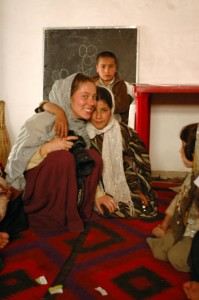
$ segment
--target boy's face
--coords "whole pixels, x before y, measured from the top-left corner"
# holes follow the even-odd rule
[[[111,110],[108,105],[104,100],[98,100],[95,108],[91,116],[90,122],[98,129],[103,129],[108,123],[111,117]]]
[[[96,70],[99,75],[99,76],[105,85],[108,85],[112,80],[117,70],[117,66],[115,62],[114,58],[110,57],[100,57],[97,65],[96,66]]]
[[[184,164],[187,168],[193,168],[193,161],[189,161],[186,157],[184,149],[186,145],[187,144],[183,141],[182,140],[182,145],[179,152],[180,152],[182,160]]]

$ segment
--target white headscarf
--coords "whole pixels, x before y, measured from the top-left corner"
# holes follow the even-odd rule
[[[49,100],[60,107],[66,112],[67,118],[69,125],[69,129],[70,129],[74,130],[77,134],[83,136],[84,139],[87,144],[88,147],[90,147],[90,142],[86,129],[86,125],[87,121],[79,119],[75,119],[72,114],[70,102],[71,98],[71,89],[73,81],[78,73],[76,73],[71,75],[64,79],[58,80],[55,82],[50,93],[49,94]]]
[[[114,107],[115,109],[114,97],[110,90],[107,89],[112,96],[112,100],[113,106],[111,112],[111,117],[107,125],[102,129],[98,129],[93,126],[90,121],[87,124],[87,131],[91,140],[97,135],[104,134],[103,141],[102,152],[103,166],[103,173],[102,177],[105,190],[105,192],[113,197],[118,205],[119,202],[125,203],[129,207],[130,215],[133,215],[134,211],[133,203],[131,199],[131,195],[130,190],[128,186],[124,172],[123,161],[123,153],[122,136],[120,126],[118,122],[114,117]],[[103,98],[99,100],[104,100]]]

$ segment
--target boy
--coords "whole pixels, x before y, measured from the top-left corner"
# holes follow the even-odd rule
[[[98,54],[96,60],[96,70],[99,75],[93,78],[95,82],[98,86],[105,87],[112,91],[115,99],[115,113],[117,120],[128,124],[129,111],[130,105],[133,101],[133,86],[126,82],[121,80],[117,72],[117,59],[114,53],[107,51],[105,51]]]

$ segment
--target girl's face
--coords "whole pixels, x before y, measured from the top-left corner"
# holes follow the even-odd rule
[[[186,144],[183,140],[182,142],[182,145],[179,152],[180,152],[182,160],[184,164],[187,168],[193,168],[193,161],[188,160],[186,157],[184,150]]]
[[[95,108],[93,112],[90,120],[93,125],[98,129],[103,129],[108,123],[111,117],[111,110],[108,105],[104,100],[98,100]]]
[[[86,82],[84,83],[80,83],[78,90],[75,91],[71,97],[71,109],[74,117],[78,119],[89,120],[94,109],[96,105],[96,88],[94,83],[90,82]]]

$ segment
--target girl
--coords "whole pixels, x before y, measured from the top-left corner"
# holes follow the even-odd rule
[[[199,229],[199,186],[198,179],[196,180],[199,174],[199,125],[196,123],[184,127],[181,132],[180,137],[182,141],[182,146],[180,150],[182,160],[186,167],[192,168],[192,172],[188,175],[183,184],[180,191],[173,200],[167,210],[165,218],[160,226],[153,229],[153,234],[159,238],[147,238],[147,242],[149,245],[155,258],[165,261],[169,261],[175,269],[180,271],[189,272],[190,268],[187,261],[190,250],[192,244],[192,240],[195,234]]]
[[[92,211],[96,187],[101,176],[102,168],[102,161],[100,156],[96,151],[87,149],[88,154],[94,162],[94,166],[91,174],[85,177],[85,183],[83,197],[81,205],[77,205],[78,190],[76,174],[75,156],[69,151],[73,146],[73,142],[78,138],[74,136],[62,138],[56,137],[54,129],[55,117],[47,112],[43,112],[35,115],[27,121],[21,130],[18,140],[12,149],[6,166],[7,180],[8,184],[12,187],[12,191],[23,192],[24,207],[25,211],[28,215],[30,223],[39,224],[44,223],[44,225],[56,228],[66,228],[71,231],[82,231],[84,228],[84,222],[89,221],[92,216]],[[50,94],[50,100],[64,110],[67,116],[69,129],[73,130],[79,135],[83,137],[89,149],[90,145],[90,141],[86,131],[86,123],[95,107],[96,103],[96,87],[92,80],[88,77],[80,73],[69,76],[65,79],[56,81]]]
[[[114,99],[111,92],[107,89],[102,87],[97,87],[97,104],[87,125],[88,134],[91,140],[92,147],[102,155],[103,163],[102,185],[97,194],[95,203],[98,210],[103,215],[105,211],[114,216],[132,218],[152,218],[156,216],[157,212],[155,194],[151,186],[151,172],[149,156],[143,143],[140,139],[136,131],[135,131],[123,123],[119,123],[114,117]]]

